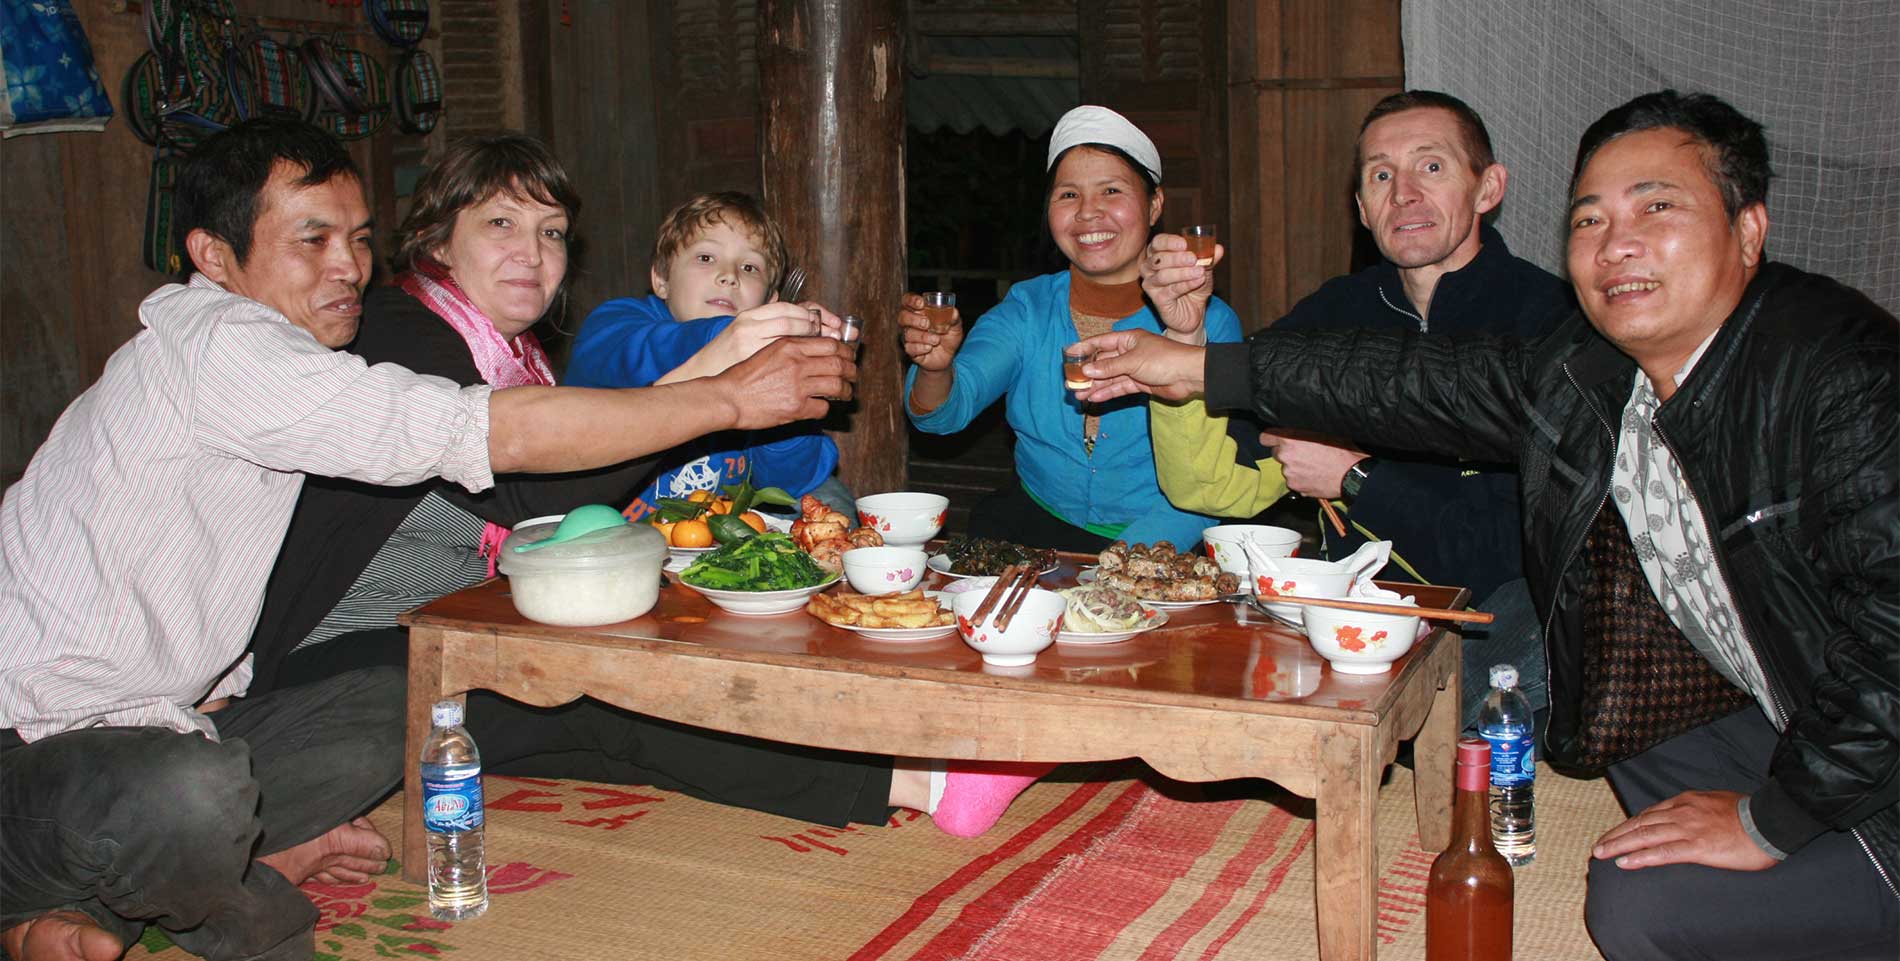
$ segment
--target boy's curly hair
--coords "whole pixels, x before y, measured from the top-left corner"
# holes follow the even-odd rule
[[[667,276],[673,258],[696,239],[702,232],[722,220],[750,233],[758,244],[765,260],[768,290],[775,290],[787,266],[788,252],[781,229],[764,211],[755,197],[743,192],[723,191],[697,194],[670,212],[663,220],[659,228],[652,257],[652,269],[661,277]]]

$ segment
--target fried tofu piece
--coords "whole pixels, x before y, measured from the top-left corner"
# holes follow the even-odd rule
[[[954,622],[953,614],[939,606],[936,600],[925,596],[920,588],[898,594],[871,596],[857,594],[815,595],[807,605],[807,611],[830,624],[875,629],[914,628],[947,626]]]

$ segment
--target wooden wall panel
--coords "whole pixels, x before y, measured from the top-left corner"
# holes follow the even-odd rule
[[[63,193],[61,143],[53,137],[23,137],[0,142],[0,170],[5,170],[4,190],[0,190],[0,321],[0,407],[7,415],[0,419],[0,486],[14,481],[71,396],[77,394],[82,376],[72,331],[73,307],[65,282],[69,274],[65,219],[39,216],[38,199]]]
[[[445,90],[453,91],[441,124],[450,140],[495,132],[519,126],[518,113],[511,117],[500,81],[505,74],[504,68],[512,50],[507,40],[513,33],[499,28],[497,0],[432,0],[431,9],[435,27],[441,34],[441,68]]]
[[[1251,32],[1229,48],[1229,68],[1236,81],[1230,88],[1229,121],[1235,137],[1230,169],[1239,217],[1228,254],[1233,267],[1227,292],[1250,330],[1267,325],[1329,278],[1351,270],[1358,228],[1351,196],[1353,146],[1361,119],[1374,102],[1403,88],[1398,0],[1229,0],[1228,21],[1232,30]]]
[[[648,0],[568,2],[569,23],[560,23],[561,0],[541,0],[546,14],[546,75],[549,92],[548,138],[568,170],[583,201],[565,316],[556,315],[564,329],[576,332],[587,313],[607,299],[646,292],[648,258],[658,220],[664,212],[657,187],[660,150],[670,136],[658,126],[655,113],[654,70],[649,41],[654,12]],[[564,357],[568,342],[563,337],[549,342],[556,355]]]
[[[1079,0],[1078,7],[1082,102],[1103,104],[1122,112],[1154,140],[1163,160],[1164,230],[1189,224],[1228,221],[1227,103],[1225,89],[1228,61],[1225,55],[1227,24],[1220,0]],[[1224,286],[1225,269],[1217,277],[1217,286]]]
[[[136,140],[121,117],[115,117],[102,132],[37,134],[14,138],[0,154],[0,181],[6,196],[0,215],[0,343],[7,353],[0,365],[7,383],[0,393],[0,423],[7,424],[0,445],[0,484],[16,478],[59,410],[97,377],[111,353],[138,331],[136,305],[170,277],[143,268],[141,254],[152,148]],[[122,77],[135,59],[147,50],[139,5],[99,0],[76,0],[75,8],[88,37],[102,82],[118,109]],[[268,28],[322,29],[391,66],[394,52],[371,32],[360,7],[295,0],[248,0],[240,5],[244,22],[259,20]],[[350,147],[366,174],[366,190],[379,223],[379,240],[386,239],[399,213],[394,168],[420,160],[428,140],[395,133],[393,128]],[[460,92],[452,82],[447,90],[448,116],[456,114]],[[494,6],[499,0],[441,0],[446,3]],[[492,88],[508,86],[505,78],[491,75],[482,81]]]
[[[652,26],[656,110],[661,136],[657,145],[659,168],[659,200],[663,213],[699,191],[737,190],[758,194],[761,188],[761,163],[756,129],[759,106],[758,5],[754,0],[677,0],[653,5]]]

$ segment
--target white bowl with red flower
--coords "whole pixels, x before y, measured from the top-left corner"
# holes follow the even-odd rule
[[[922,549],[883,546],[855,548],[842,553],[844,574],[853,589],[863,595],[883,595],[911,590],[919,585],[927,572],[927,555]]]
[[[855,505],[860,523],[879,532],[887,546],[920,547],[940,532],[947,518],[948,498],[941,495],[918,492],[890,492],[857,498]]]
[[[1275,558],[1272,571],[1258,566],[1253,567],[1252,587],[1255,594],[1273,611],[1287,618],[1299,618],[1303,609],[1300,605],[1274,601],[1277,597],[1288,596],[1319,598],[1344,598],[1349,594],[1355,582],[1355,572],[1344,563],[1312,559]]]
[[[1314,649],[1327,660],[1334,671],[1349,674],[1380,674],[1390,671],[1393,663],[1409,651],[1423,631],[1420,616],[1385,614],[1306,606],[1300,608],[1305,631]],[[1352,599],[1416,607],[1416,600],[1409,596],[1402,598],[1393,591],[1374,590],[1354,595]]]
[[[985,663],[1000,667],[1012,667],[1033,664],[1038,653],[1054,644],[1062,625],[1067,606],[1067,600],[1058,593],[1037,588],[1028,591],[1005,629],[995,626],[1004,605],[999,601],[979,620],[974,615],[990,592],[973,590],[954,595],[952,605],[959,635],[981,654]]]

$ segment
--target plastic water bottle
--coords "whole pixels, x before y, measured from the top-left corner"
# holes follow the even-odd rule
[[[483,801],[480,756],[475,744],[463,725],[463,705],[456,701],[445,699],[432,707],[432,729],[422,749],[420,770],[423,787],[423,814],[427,840],[429,902],[432,916],[440,920],[460,920],[479,916],[488,908],[483,829]]]
[[[1480,733],[1491,745],[1490,805],[1494,846],[1513,867],[1529,863],[1535,858],[1534,795],[1535,762],[1534,723],[1527,701],[1517,687],[1519,674],[1513,665],[1501,664],[1490,668],[1491,690],[1480,713]]]

